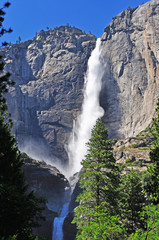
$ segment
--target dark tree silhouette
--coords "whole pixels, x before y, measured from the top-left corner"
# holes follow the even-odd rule
[[[24,175],[21,169],[23,162],[19,151],[17,145],[15,138],[11,133],[12,122],[10,116],[7,112],[7,107],[5,95],[8,91],[8,87],[14,84],[9,78],[10,74],[4,71],[4,63],[0,55],[0,239],[6,239],[10,236],[16,235],[16,239],[21,240],[25,240],[34,239],[32,232],[32,227],[38,226],[38,221],[43,218],[42,213],[43,208],[44,200],[35,196],[33,192],[28,192],[28,188],[25,184]],[[1,36],[12,31],[10,28],[7,30],[3,28],[3,24],[5,12],[4,10],[10,6],[10,2],[6,2],[2,8],[0,8],[0,36]],[[7,42],[3,42],[1,46],[7,46]]]

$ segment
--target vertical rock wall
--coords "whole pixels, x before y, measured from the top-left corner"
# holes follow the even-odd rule
[[[67,155],[65,150],[65,146],[72,129],[73,121],[80,109],[83,97],[82,91],[84,80],[84,76],[87,66],[87,62],[95,45],[96,39],[92,34],[84,34],[81,30],[74,27],[66,26],[63,26],[46,32],[42,30],[33,39],[23,43],[13,45],[4,49],[0,52],[3,56],[6,64],[5,70],[11,72],[11,79],[15,81],[16,85],[10,89],[7,98],[8,108],[12,115],[14,125],[13,129],[19,144],[21,150],[26,152],[33,157],[46,160],[48,159],[52,162],[58,161],[58,157],[62,162],[67,162]]]
[[[103,56],[105,64],[105,75],[103,81],[103,89],[101,95],[101,103],[104,107],[105,111],[105,115],[104,120],[106,125],[110,131],[110,136],[118,138],[132,136],[137,134],[148,126],[151,122],[154,112],[157,98],[159,97],[159,18],[159,2],[156,0],[151,1],[142,5],[135,9],[128,9],[120,14],[112,20],[111,24],[105,28],[102,38],[103,44]]]

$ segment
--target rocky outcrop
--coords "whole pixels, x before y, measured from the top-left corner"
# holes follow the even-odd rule
[[[10,89],[7,100],[9,112],[11,112],[14,124],[13,132],[14,132],[18,141],[20,149],[26,152],[33,157],[48,160],[55,162],[59,157],[61,162],[67,162],[67,157],[65,147],[72,129],[73,121],[80,109],[83,96],[82,92],[84,80],[84,75],[86,71],[88,59],[95,45],[96,39],[92,34],[86,34],[74,27],[66,26],[62,26],[53,30],[41,31],[31,40],[19,44],[15,44],[0,51],[0,53],[3,57],[6,64],[5,70],[11,72],[11,79],[16,83],[14,87]]]
[[[32,159],[25,154],[23,154],[22,157],[24,161],[23,169],[26,181],[29,185],[29,190],[33,190],[34,191],[36,195],[41,196],[47,199],[47,203],[48,209],[49,209],[55,212],[59,213],[63,204],[64,204],[65,199],[65,192],[69,190],[70,186],[67,180],[56,168],[46,164],[45,162],[38,162]]]
[[[22,157],[24,161],[23,169],[26,182],[29,186],[28,191],[34,191],[35,195],[42,197],[47,200],[46,201],[46,208],[43,214],[47,220],[39,222],[41,226],[35,229],[34,230],[34,234],[40,236],[45,235],[48,239],[52,239],[53,225],[54,218],[58,216],[60,212],[65,200],[65,196],[67,191],[70,191],[70,186],[67,180],[66,179],[56,168],[46,164],[45,162],[38,162],[34,160],[25,154],[23,152]]]
[[[148,129],[146,129],[138,134],[136,137],[132,137],[124,139],[116,140],[115,141],[113,145],[113,153],[115,158],[118,164],[119,163],[121,167],[122,165],[127,168],[132,168],[141,171],[147,170],[147,167],[151,164],[150,155],[150,151],[152,147],[153,142],[156,138],[153,136],[151,131],[149,131],[151,128]]]
[[[159,24],[158,26],[159,18],[159,4],[158,0],[153,0],[142,5],[135,9],[128,8],[126,11],[120,13],[118,16],[114,17],[110,25],[105,28],[104,33],[101,38],[102,40],[102,50],[105,66],[105,75],[103,79],[103,87],[101,95],[101,103],[105,110],[104,122],[110,131],[110,136],[119,138],[130,137],[136,135],[142,130],[146,128],[151,121],[153,116],[157,98],[159,97]]]

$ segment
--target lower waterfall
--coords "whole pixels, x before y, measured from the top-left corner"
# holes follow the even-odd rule
[[[52,240],[63,240],[63,224],[66,216],[67,216],[69,208],[69,202],[66,202],[63,206],[61,211],[60,216],[55,218],[53,224],[53,233]]]

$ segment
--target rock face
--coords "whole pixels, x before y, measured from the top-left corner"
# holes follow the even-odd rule
[[[128,9],[120,14],[112,20],[111,24],[105,28],[104,33],[101,38],[103,42],[103,56],[105,64],[105,75],[103,79],[103,89],[101,95],[101,103],[105,110],[104,122],[110,131],[110,136],[119,138],[130,137],[137,134],[142,130],[146,128],[151,121],[153,116],[157,98],[159,97],[159,24],[158,26],[159,18],[159,0],[153,0],[142,5],[135,9]]]
[[[24,161],[23,169],[27,185],[28,183],[29,185],[29,191],[34,191],[34,193],[38,196],[45,198],[47,200],[45,212],[44,210],[43,215],[45,216],[46,220],[45,222],[40,222],[41,226],[35,229],[34,230],[35,235],[41,236],[44,235],[49,239],[51,240],[52,238],[53,226],[53,222],[54,218],[58,216],[63,205],[64,204],[66,191],[70,191],[70,186],[68,182],[65,178],[56,168],[46,164],[45,162],[38,162],[32,159],[25,154],[21,154]]]
[[[91,52],[95,45],[96,39],[92,34],[86,34],[76,28],[67,26],[63,26],[46,32],[42,30],[32,40],[22,43],[13,45],[0,51],[3,56],[6,63],[5,69],[11,73],[11,79],[15,81],[16,85],[10,89],[7,99],[9,112],[11,112],[14,123],[14,127],[13,131],[16,135],[20,149],[37,158],[48,160],[60,158],[61,161],[66,162],[67,158],[65,147],[72,129],[73,121],[80,109],[83,96],[82,92],[84,80],[84,75],[86,71],[88,58],[90,57]]]
[[[74,240],[76,239],[77,229],[75,224],[72,224],[73,219],[74,217],[74,213],[72,212],[70,212],[65,219],[63,226],[63,240]]]
[[[23,154],[24,163],[23,169],[25,176],[26,181],[29,185],[30,190],[34,191],[36,195],[41,196],[47,199],[47,203],[48,209],[49,209],[55,212],[59,213],[64,203],[65,193],[66,190],[69,190],[70,187],[68,182],[66,179],[56,168],[46,164],[45,162],[38,162],[32,159],[25,154]]]

